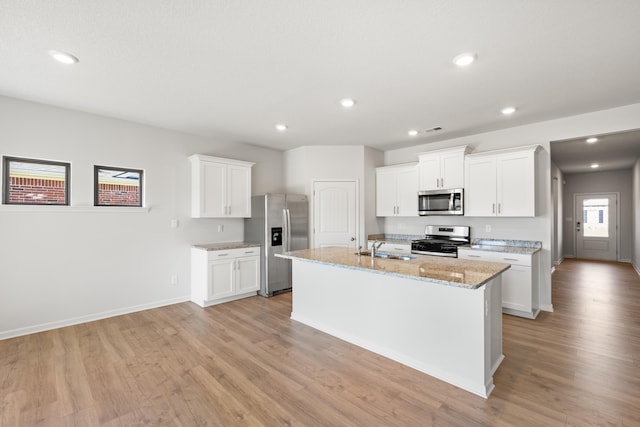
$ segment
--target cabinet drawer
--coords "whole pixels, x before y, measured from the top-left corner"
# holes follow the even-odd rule
[[[411,242],[403,243],[386,242],[381,245],[379,249],[376,249],[380,252],[387,252],[403,254],[411,254]],[[368,240],[368,248],[370,251],[372,246],[374,241]]]
[[[517,254],[501,252],[496,252],[468,249],[459,248],[458,255],[460,259],[476,260],[483,261],[507,263],[509,264],[527,266],[531,266],[532,260],[532,256],[527,254]]]
[[[256,256],[260,254],[260,247],[248,247],[246,248],[233,249],[225,250],[220,250],[208,251],[208,259],[213,260],[231,258],[235,258],[249,256]]]

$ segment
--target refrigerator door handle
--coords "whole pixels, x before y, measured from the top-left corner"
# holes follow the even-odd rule
[[[285,249],[287,252],[291,250],[291,222],[290,211],[289,209],[285,209],[285,231],[284,235],[286,240]]]

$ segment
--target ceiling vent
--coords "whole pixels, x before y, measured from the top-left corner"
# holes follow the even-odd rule
[[[441,131],[443,128],[439,126],[436,127],[425,129],[420,130],[420,133],[430,133],[438,131]]]

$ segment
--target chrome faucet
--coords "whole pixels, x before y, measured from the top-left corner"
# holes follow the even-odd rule
[[[372,245],[371,250],[371,257],[373,260],[374,256],[375,258],[376,252],[385,242],[386,241],[380,241],[376,240]]]

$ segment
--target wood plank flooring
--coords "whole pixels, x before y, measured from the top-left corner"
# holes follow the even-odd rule
[[[491,397],[486,400],[421,373],[290,320],[291,294],[285,294],[269,299],[256,297],[204,309],[189,302],[36,334],[0,341],[0,426],[239,426],[589,426],[640,426],[640,278],[628,264],[566,260],[553,275],[554,313],[543,313],[534,321],[503,315],[505,360],[494,377],[496,388]]]

